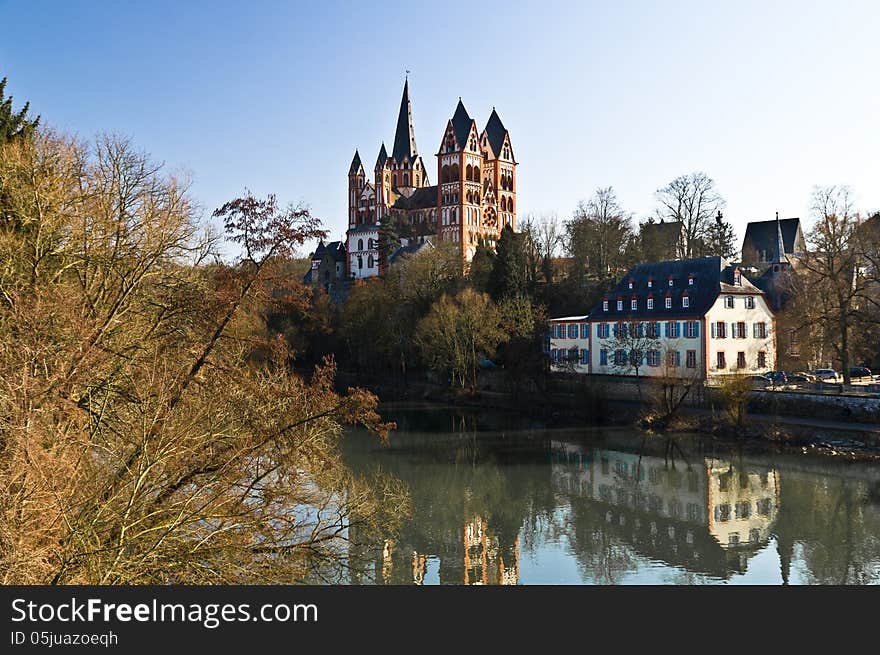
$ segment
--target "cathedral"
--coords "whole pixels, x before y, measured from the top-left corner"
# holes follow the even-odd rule
[[[380,260],[379,249],[380,229],[392,223],[404,244],[414,244],[431,239],[459,243],[464,260],[469,262],[481,241],[493,248],[505,224],[516,230],[516,164],[509,134],[494,108],[484,128],[481,132],[460,99],[443,132],[436,155],[436,183],[431,185],[429,168],[417,150],[407,78],[404,86],[392,149],[390,156],[383,141],[374,166],[372,179],[368,179],[359,152],[355,152],[348,174],[348,199],[349,209],[346,249],[348,254],[349,278],[363,278],[383,274],[388,263]]]

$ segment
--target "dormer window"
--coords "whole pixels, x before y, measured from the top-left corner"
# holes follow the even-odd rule
[[[629,289],[633,289],[633,282],[631,279],[628,284]]]
[[[672,307],[672,297],[668,295],[665,299],[665,308],[667,309],[671,309]]]
[[[687,293],[685,292],[682,297],[682,307],[684,308],[688,308],[689,306],[689,297]]]
[[[668,286],[671,287],[673,286],[673,278],[670,276],[668,279]]]
[[[739,268],[734,269],[734,286],[742,286],[742,278],[741,273]]]
[[[637,311],[638,302],[636,299],[632,299],[631,302],[631,310],[635,311],[636,309]]]
[[[647,284],[648,288],[652,288],[653,284],[653,280],[652,279],[648,279]]]
[[[603,300],[603,311],[607,312],[609,308],[609,301],[607,300]]]
[[[694,279],[695,279],[693,274],[690,274],[688,277],[688,285],[691,286],[694,284]]]
[[[653,310],[654,308],[654,302],[653,298],[648,298],[647,301],[647,309],[649,310]]]
[[[617,311],[622,311],[623,305],[623,301],[621,300],[617,300]]]

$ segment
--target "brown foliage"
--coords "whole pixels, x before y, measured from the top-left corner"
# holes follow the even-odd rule
[[[31,141],[0,147],[0,423],[0,578],[3,583],[205,583],[292,582],[323,574],[326,565],[344,563],[345,543],[355,528],[365,536],[389,529],[407,505],[399,484],[387,477],[369,482],[354,478],[341,462],[337,447],[343,423],[361,423],[384,437],[390,427],[377,417],[375,397],[360,389],[339,395],[333,388],[334,363],[327,360],[307,382],[290,371],[291,354],[281,340],[270,338],[263,322],[279,260],[292,246],[321,232],[307,210],[278,211],[273,198],[261,202],[249,196],[221,207],[229,236],[245,244],[246,260],[234,267],[207,263],[214,242],[201,232],[184,183],[163,173],[125,140],[103,136],[92,149],[64,137],[44,132]]]

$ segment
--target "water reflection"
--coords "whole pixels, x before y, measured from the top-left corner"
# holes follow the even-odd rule
[[[380,449],[365,435],[352,431],[345,440],[346,458],[356,471],[383,469],[405,480],[411,489],[413,515],[401,532],[378,545],[353,552],[351,582],[387,584],[686,583],[737,581],[756,583],[869,583],[880,579],[880,473],[875,468],[790,457],[748,454],[714,446],[704,438],[651,438],[621,430],[549,430],[517,423],[508,416],[466,415],[421,410],[393,416],[400,426],[389,449]]]
[[[646,558],[725,579],[733,571],[744,571],[749,558],[767,543],[778,511],[780,486],[778,471],[772,468],[753,465],[735,465],[726,459],[701,457],[679,459],[597,448],[554,440],[550,443],[552,488],[569,498],[574,526],[584,526],[584,531],[575,533],[579,543],[588,553],[601,545],[608,532]],[[613,578],[607,568],[600,576],[611,582]]]

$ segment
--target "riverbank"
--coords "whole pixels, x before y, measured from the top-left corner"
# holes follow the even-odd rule
[[[512,412],[542,420],[547,426],[592,425],[640,425],[652,413],[653,399],[650,389],[645,391],[642,400],[622,398],[620,383],[614,393],[608,393],[608,384],[589,379],[569,381],[563,392],[557,380],[545,390],[535,388],[512,391],[499,390],[504,380],[497,373],[484,378],[480,389],[471,393],[459,391],[426,379],[411,379],[404,381],[366,381],[347,372],[339,372],[338,383],[342,386],[363,386],[376,393],[383,402],[420,402],[466,408]],[[702,389],[678,409],[673,419],[661,430],[648,428],[648,432],[666,432],[670,433],[697,432],[722,441],[764,446],[802,454],[858,460],[880,461],[880,423],[823,418],[812,415],[816,408],[794,415],[772,411],[780,403],[765,401],[749,404],[760,411],[748,411],[741,427],[733,426],[712,395]],[[796,400],[787,399],[783,406],[790,410]]]

